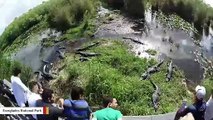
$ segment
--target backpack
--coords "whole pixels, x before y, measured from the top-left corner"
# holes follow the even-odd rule
[[[69,101],[71,104],[70,108],[69,106],[64,106],[64,114],[67,118],[67,120],[89,120],[90,115],[91,111],[88,105],[83,107],[79,107],[78,105],[81,101],[76,100],[76,101],[69,100]],[[84,102],[86,102],[85,100]]]

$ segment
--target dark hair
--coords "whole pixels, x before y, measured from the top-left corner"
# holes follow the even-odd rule
[[[38,85],[36,81],[32,81],[30,82],[29,83],[29,87],[31,91],[35,85]]]
[[[16,76],[17,76],[21,73],[21,69],[17,67],[15,67],[13,71],[13,75]]]
[[[76,100],[80,99],[80,95],[83,95],[84,93],[84,92],[83,88],[79,87],[73,87],[71,91],[71,96],[72,100]]]
[[[42,99],[43,101],[48,103],[49,101],[48,100],[52,98],[52,94],[54,93],[53,90],[49,89],[44,89],[44,90],[41,96],[42,96]]]
[[[108,104],[113,102],[113,98],[111,97],[106,96],[104,97],[103,98],[103,107],[105,107],[105,109],[108,105]]]

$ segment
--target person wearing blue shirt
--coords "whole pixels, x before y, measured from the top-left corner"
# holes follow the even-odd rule
[[[71,99],[65,99],[64,102],[64,112],[63,112],[64,114],[67,118],[67,120],[89,120],[90,118],[91,112],[92,112],[87,102],[87,101],[84,100],[83,96],[84,92],[83,88],[79,87],[73,87],[71,91]]]

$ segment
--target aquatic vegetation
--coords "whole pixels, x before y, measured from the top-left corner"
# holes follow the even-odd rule
[[[213,18],[213,13],[212,15],[213,9],[213,8],[206,4],[201,0],[160,0],[162,1],[156,0],[147,0],[154,6],[152,7],[158,10],[161,10],[163,13],[168,14],[175,14],[179,16],[185,20],[190,23],[194,23],[195,27],[199,30],[198,31],[202,32],[202,27],[204,27],[204,24],[208,24],[209,27],[210,22]]]
[[[160,22],[160,23],[169,28],[173,30],[176,29],[180,29],[189,34],[190,32],[197,33],[198,33],[197,29],[191,24],[180,17],[176,15],[172,14],[170,15],[166,15],[161,12],[157,12],[157,18]]]
[[[151,55],[156,55],[157,53],[157,51],[155,50],[149,49],[144,52],[146,52]]]
[[[166,83],[165,76],[167,70],[165,63],[161,68],[159,73],[154,74],[151,78],[160,88],[162,92],[162,96],[160,96],[160,105],[159,110],[155,113],[151,101],[151,97],[153,90],[152,84],[147,80],[141,81],[140,78],[141,74],[150,66],[156,64],[156,61],[152,59],[149,60],[144,58],[142,59],[135,56],[128,50],[128,46],[121,42],[114,40],[99,40],[100,44],[96,47],[91,48],[90,52],[101,53],[101,55],[96,57],[90,58],[90,60],[83,62],[79,61],[79,56],[77,55],[70,54],[68,58],[63,63],[68,65],[62,73],[61,71],[61,77],[52,86],[57,92],[59,95],[63,91],[65,97],[69,95],[69,90],[72,85],[78,85],[84,87],[86,92],[86,97],[90,104],[95,106],[100,105],[103,95],[111,95],[119,100],[120,105],[119,109],[121,110],[124,115],[143,115],[165,113],[169,112],[174,111],[178,108],[182,101],[182,97],[187,99],[190,97],[187,93],[185,88],[180,81],[183,77],[182,72],[178,71],[174,71],[174,79],[170,83]],[[177,97],[170,97],[175,96]]]

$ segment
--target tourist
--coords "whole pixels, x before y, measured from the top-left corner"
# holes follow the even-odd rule
[[[67,120],[89,120],[90,118],[91,112],[92,112],[88,104],[84,99],[83,94],[84,96],[84,92],[83,88],[79,87],[73,87],[71,91],[71,99],[66,99],[64,102],[64,112],[65,116],[69,119]]]
[[[36,81],[32,81],[29,83],[29,87],[31,91],[31,92],[28,97],[28,101],[29,107],[36,107],[36,101],[41,99],[41,97],[39,93],[39,89],[40,91],[38,83]],[[33,116],[33,118],[37,120],[37,116],[35,114],[31,115]]]
[[[195,120],[205,120],[204,117],[205,112],[206,108],[206,102],[204,100],[206,93],[205,87],[201,86],[198,85],[195,89],[195,101],[192,105],[188,106],[186,106],[183,110],[179,110],[176,115],[175,118],[175,120],[179,120],[179,118],[184,116],[188,114],[189,113],[191,113],[193,116]]]
[[[12,88],[13,93],[15,97],[16,101],[18,105],[18,106],[23,107],[27,106],[27,97],[30,92],[30,91],[22,82],[20,78],[21,70],[22,69],[16,68],[15,68],[13,72],[13,76],[11,76]]]
[[[212,88],[210,99],[209,97],[209,101],[208,99],[206,106],[207,105],[205,116],[205,120],[213,120],[213,97],[212,99],[213,95],[213,90]]]
[[[97,111],[93,114],[93,119],[91,120],[122,120],[122,115],[120,111],[113,109],[116,108],[118,106],[117,101],[115,98],[109,97],[104,97],[103,102],[103,107],[105,108]]]
[[[48,107],[49,109],[49,114],[38,114],[37,117],[38,120],[58,120],[58,116],[59,117],[63,115],[63,111],[62,106],[59,106],[59,107],[54,104],[54,95],[53,90],[49,89],[44,89],[42,95],[41,94],[42,100],[37,100],[36,102],[36,106],[39,107]],[[62,102],[60,103],[63,103],[63,99],[58,99]]]

